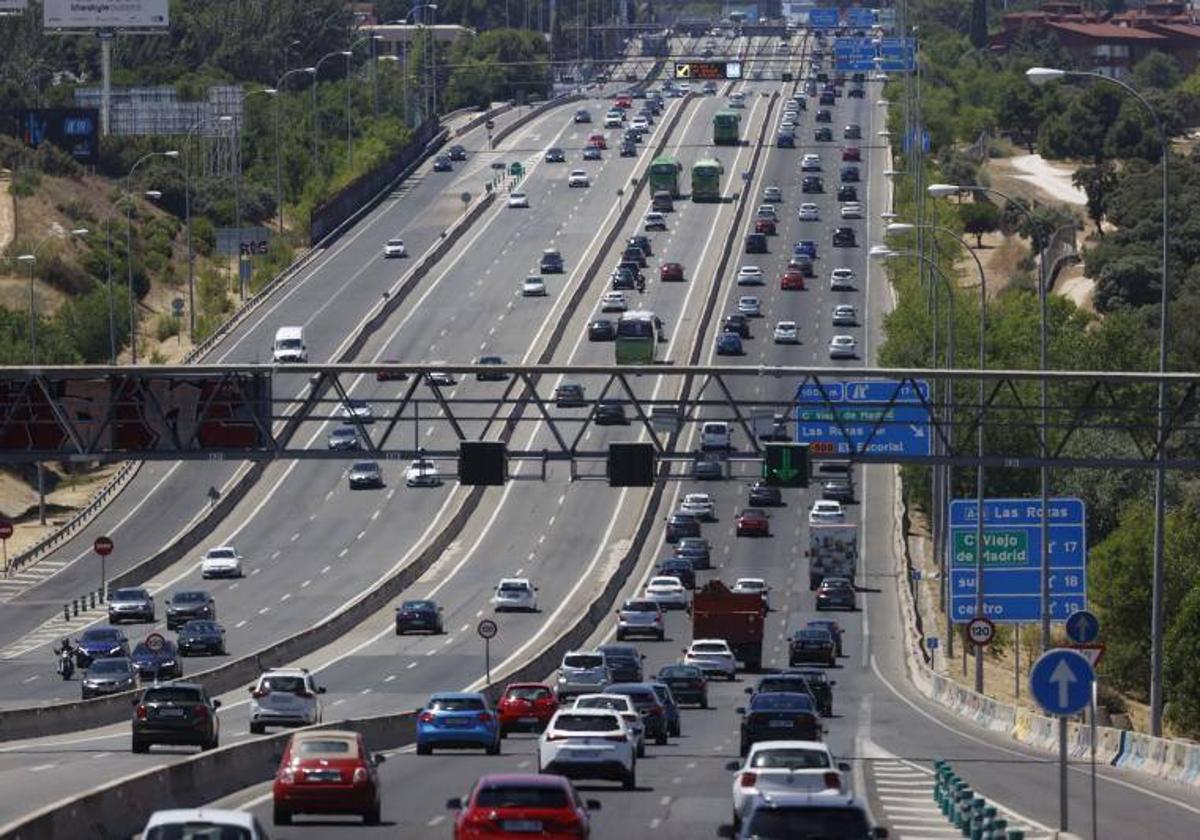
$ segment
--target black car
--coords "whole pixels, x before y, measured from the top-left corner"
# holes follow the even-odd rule
[[[118,588],[109,594],[108,609],[108,619],[111,625],[127,620],[147,621],[153,623],[155,619],[155,607],[153,598],[147,589],[139,587]]]
[[[832,637],[828,630],[821,628],[811,628],[807,627],[794,631],[789,643],[789,667],[805,662],[819,662],[833,668],[836,664],[836,648]]]
[[[833,500],[848,503],[854,502],[855,496],[853,483],[847,478],[831,478],[822,482],[822,498],[828,500]]]
[[[860,99],[865,98],[865,90],[860,87],[854,87],[849,90],[847,94],[848,98],[858,98]]]
[[[558,163],[565,162],[566,158],[563,149],[556,147],[551,147],[546,151],[544,159],[548,163]]]
[[[622,257],[621,261],[618,264],[618,269],[628,269],[633,273],[635,280],[640,279],[644,280],[644,276],[640,269],[642,266],[635,260]]]
[[[840,177],[841,181],[846,182],[855,183],[859,182],[860,173],[857,166],[846,166],[841,168],[840,173]]]
[[[218,655],[227,655],[224,627],[214,620],[194,619],[184,624],[177,636],[179,651],[181,655],[196,655],[200,653]]]
[[[453,171],[451,159],[445,155],[436,157],[432,168],[434,172],[449,172]]]
[[[702,455],[698,455],[693,461],[691,472],[694,479],[701,480],[720,480],[724,478],[724,473],[722,464],[719,458]]]
[[[635,145],[641,141],[642,137],[642,132],[636,129],[629,128],[631,129],[626,129],[622,136],[622,143],[630,143]]]
[[[826,90],[821,93],[819,97],[819,105],[825,106],[827,105],[831,106],[835,104],[835,97],[833,92]]]
[[[832,129],[828,126],[822,126],[814,130],[814,140],[818,142],[831,142],[833,139]]]
[[[653,255],[650,238],[642,234],[637,234],[629,238],[627,243],[628,245],[640,248],[645,256],[649,256]]]
[[[701,533],[701,527],[699,519],[693,514],[681,510],[677,510],[670,514],[666,519],[665,540],[669,543],[674,543],[685,537],[699,537]]]
[[[748,254],[768,253],[768,240],[766,235],[762,233],[750,233],[745,236],[745,243],[744,250]]]
[[[186,590],[174,593],[167,601],[166,610],[166,622],[168,630],[176,630],[192,619],[216,619],[215,601],[208,592],[199,590]]]
[[[560,252],[554,249],[548,249],[543,251],[542,255],[540,259],[539,270],[541,274],[560,273],[564,272],[564,261]]]
[[[584,407],[586,403],[584,385],[577,383],[564,383],[556,386],[554,393],[554,399],[556,407],[563,408],[571,408]]]
[[[856,238],[853,228],[847,227],[839,227],[834,230],[832,242],[833,247],[856,247]]]
[[[448,152],[448,156],[451,161],[463,161],[467,160],[467,153],[464,147],[456,144],[449,147]]]
[[[622,404],[611,400],[602,400],[595,406],[594,421],[596,425],[604,426],[609,425],[630,425],[629,421]]]
[[[348,481],[350,489],[371,488],[380,488],[384,486],[382,472],[378,463],[374,461],[359,461],[353,463],[348,474]]]
[[[833,699],[833,688],[837,682],[829,680],[825,672],[817,669],[796,669],[798,670],[785,672],[789,674],[794,673],[800,675],[806,680],[809,692],[813,697],[823,717],[832,717]]]
[[[722,322],[722,332],[732,332],[744,339],[749,339],[752,337],[750,320],[746,315],[739,313],[735,313],[725,317]]]
[[[815,118],[815,122],[822,123],[832,123],[832,113],[827,109],[819,109],[816,113]]]
[[[806,622],[805,627],[810,628],[824,629],[829,632],[834,641],[835,647],[835,655],[840,658],[843,654],[843,640],[844,632],[836,619],[820,618],[818,619],[812,619]]]
[[[670,192],[664,191],[659,191],[654,193],[651,202],[651,210],[655,212],[673,212],[673,198]]]
[[[481,372],[475,374],[476,381],[505,381],[509,378],[509,374],[501,370]],[[499,367],[505,365],[502,357],[495,355],[488,355],[479,357],[478,364]]]
[[[677,577],[686,589],[694,590],[696,585],[695,572],[692,562],[686,558],[678,557],[670,557],[661,561],[656,568],[654,574],[656,575]]]
[[[857,187],[849,184],[844,184],[838,187],[837,196],[838,202],[853,202],[858,201]]]
[[[636,288],[637,284],[636,276],[634,272],[628,269],[623,268],[619,268],[614,270],[610,276],[610,285],[612,290],[631,290]]]
[[[616,337],[616,325],[614,321],[610,319],[596,319],[589,323],[588,330],[588,339],[593,342],[604,341],[613,341]]]
[[[795,135],[791,132],[781,132],[777,135],[776,144],[777,148],[795,148]]]
[[[688,560],[694,569],[711,569],[711,547],[707,539],[700,537],[682,538],[675,546],[674,553],[676,557]]]
[[[702,669],[693,665],[676,664],[663,667],[656,676],[656,680],[668,686],[677,703],[686,703],[695,704],[704,709],[708,709],[707,679]]]
[[[783,692],[769,692],[752,695],[747,706],[736,709],[741,716],[739,755],[746,756],[754,743],[767,740],[822,740],[822,727],[817,709],[812,697],[807,693]]]
[[[808,695],[815,700],[815,696],[811,690],[807,680],[804,676],[793,672],[776,673],[762,676],[754,687],[748,687],[744,689],[745,693],[752,696],[760,693],[783,692],[789,692]]]
[[[164,639],[154,650],[145,642],[139,643],[132,652],[131,660],[133,667],[144,681],[179,679],[183,677],[182,663],[176,644]]]
[[[657,745],[665,745],[668,740],[668,724],[664,708],[653,688],[640,680],[615,682],[604,688],[604,694],[617,694],[629,697],[642,719],[646,740],[653,739]],[[641,668],[639,659],[638,669],[640,673]],[[613,661],[610,654],[609,661]]]
[[[639,268],[643,268],[647,266],[647,262],[646,255],[641,248],[633,245],[629,245],[622,251],[622,262],[627,261],[636,263]]]
[[[634,645],[619,643],[612,643],[599,646],[597,650],[604,653],[606,664],[609,670],[613,683],[641,683],[643,676],[642,661],[644,657]]]
[[[856,124],[849,124],[844,127],[843,135],[845,139],[861,139],[861,127]]]
[[[750,486],[748,504],[753,507],[782,506],[782,494],[779,487],[770,486],[762,482],[756,482]]]
[[[801,185],[802,193],[809,194],[820,194],[824,192],[822,177],[813,175],[808,175],[803,177]]]
[[[407,600],[395,608],[395,634],[400,635],[415,631],[426,631],[430,633],[439,635],[445,633],[442,616],[443,610],[437,603],[431,600]]]
[[[169,685],[148,687],[135,702],[132,723],[132,752],[145,754],[153,744],[197,745],[203,750],[215,749],[219,744],[219,725],[217,710],[222,703],[211,698],[202,685],[189,683],[178,683]]]
[[[86,700],[100,696],[105,696],[135,689],[137,685],[138,674],[128,657],[107,657],[94,660],[83,675],[81,683],[81,699]]]
[[[636,157],[638,154],[637,145],[631,141],[624,140],[619,147],[619,157]]]

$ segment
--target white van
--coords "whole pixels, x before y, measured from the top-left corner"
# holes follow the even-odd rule
[[[303,328],[295,326],[285,326],[277,329],[273,346],[273,359],[274,363],[307,362],[307,349],[304,342]]]
[[[732,430],[729,423],[722,421],[710,421],[703,424],[701,428],[701,450],[726,450],[732,448]]]

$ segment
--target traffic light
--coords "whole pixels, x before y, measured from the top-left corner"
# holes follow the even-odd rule
[[[499,442],[461,441],[458,462],[459,483],[463,485],[500,486],[505,484],[507,455],[505,444]]]
[[[649,487],[654,485],[655,458],[654,447],[651,443],[609,443],[608,476],[610,487]]]
[[[809,476],[808,444],[786,443],[765,443],[762,477],[768,486],[785,487],[807,487]]]

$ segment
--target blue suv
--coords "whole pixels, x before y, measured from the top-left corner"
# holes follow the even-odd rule
[[[479,693],[457,692],[441,692],[433,695],[425,707],[417,710],[416,739],[416,750],[419,755],[431,755],[434,748],[484,748],[489,755],[498,755],[501,749],[500,732],[497,716],[485,696]]]

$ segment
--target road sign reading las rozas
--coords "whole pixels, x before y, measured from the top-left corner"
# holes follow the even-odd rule
[[[796,443],[809,443],[809,451],[812,456],[874,454],[929,455],[931,441],[928,400],[929,392],[928,382],[923,380],[867,380],[855,381],[804,382],[797,388],[794,411]]]
[[[989,499],[984,502],[983,567],[983,615],[995,623],[1035,622],[1041,619],[1041,507],[1039,499]],[[1049,518],[1050,620],[1062,621],[1086,607],[1086,513],[1083,501],[1075,498],[1050,499]],[[952,619],[959,624],[976,618],[977,574],[977,531],[976,500],[953,500],[950,505],[950,562]]]

